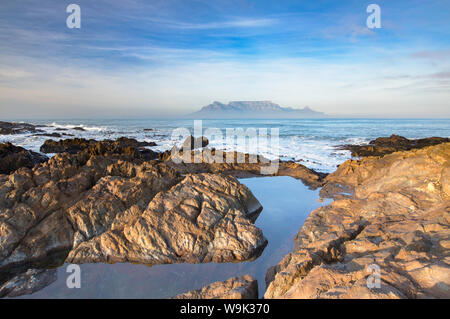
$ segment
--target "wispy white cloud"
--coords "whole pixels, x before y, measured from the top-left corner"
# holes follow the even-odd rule
[[[202,23],[191,23],[179,21],[164,20],[158,19],[148,19],[149,22],[157,23],[160,25],[165,26],[170,28],[188,30],[201,30],[216,29],[239,28],[254,28],[265,27],[274,25],[279,22],[277,19],[269,18],[234,18],[229,20],[225,21]]]

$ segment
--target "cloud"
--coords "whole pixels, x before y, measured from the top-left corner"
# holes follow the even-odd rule
[[[236,18],[231,20],[218,22],[198,23],[190,23],[179,21],[162,20],[154,19],[149,19],[149,21],[154,22],[167,27],[175,29],[192,30],[203,30],[216,29],[239,28],[255,28],[271,26],[277,23],[279,21],[276,19],[262,18]]]

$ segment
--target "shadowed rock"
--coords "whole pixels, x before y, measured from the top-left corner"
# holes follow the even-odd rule
[[[415,149],[420,149],[428,146],[437,145],[443,143],[450,142],[450,138],[432,137],[420,139],[408,139],[404,137],[396,135],[392,135],[389,137],[380,137],[376,139],[369,142],[369,145],[345,145],[339,148],[341,149],[350,150],[353,157],[357,157],[376,156],[383,156],[394,152],[401,151],[405,151]]]
[[[44,131],[37,128],[39,127],[44,127],[43,125],[37,126],[31,124],[23,123],[16,123],[6,122],[0,121],[0,135],[10,135],[28,133],[33,133],[42,132]]]
[[[22,167],[31,168],[40,163],[42,163],[48,160],[47,156],[31,151],[29,151],[21,147],[16,146],[8,142],[4,143],[0,143],[0,174],[9,174]]]
[[[201,289],[190,291],[173,297],[173,299],[258,299],[258,285],[256,280],[246,274],[245,276],[231,278],[225,281],[212,283]]]
[[[57,280],[57,269],[30,269],[23,273],[18,275],[12,278],[0,286],[0,298],[7,297],[14,297],[31,294],[44,288],[48,286]]]
[[[145,148],[147,146],[155,146],[155,142],[140,142],[134,139],[122,137],[114,141],[110,140],[106,140],[100,141],[83,139],[79,138],[59,140],[60,141],[49,140],[45,141],[43,145],[41,146],[40,151],[44,153],[61,153],[66,152],[73,154],[80,152],[85,152],[91,155],[101,155],[105,156],[114,155],[127,155],[133,158],[150,160],[158,158],[158,153]]]
[[[206,147],[209,143],[208,139],[207,138],[203,136],[195,138],[191,135],[192,136],[187,137],[182,144],[181,149],[181,150],[185,151],[194,150],[194,149]]]
[[[268,287],[264,298],[449,298],[450,280],[450,143],[446,143],[417,150],[393,153],[382,158],[368,157],[358,161],[350,160],[339,166],[338,170],[325,178],[324,194],[331,195],[345,186],[352,193],[346,196],[338,195],[332,204],[313,211],[300,230],[295,239],[295,248],[277,265],[268,271],[266,278]],[[379,270],[379,287],[368,285],[368,281],[375,284],[373,275],[375,269]]]

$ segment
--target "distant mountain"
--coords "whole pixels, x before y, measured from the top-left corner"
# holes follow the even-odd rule
[[[189,114],[188,117],[201,119],[210,118],[288,118],[314,118],[327,117],[324,113],[315,111],[308,107],[304,107],[303,109],[286,108],[269,101],[233,101],[226,104],[217,101],[204,107],[199,111]]]

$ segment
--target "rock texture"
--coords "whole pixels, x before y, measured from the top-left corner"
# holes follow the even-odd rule
[[[405,151],[415,149],[420,149],[429,146],[450,142],[450,138],[432,137],[420,139],[408,139],[404,137],[396,135],[392,135],[389,137],[380,137],[376,139],[369,142],[369,145],[346,145],[340,148],[343,149],[351,150],[352,156],[356,157],[377,156],[383,156],[394,152],[401,151]]]
[[[188,136],[184,141],[181,146],[181,149],[184,151],[193,150],[193,149],[206,147],[209,143],[208,139],[207,138],[203,136],[195,138],[191,135],[192,136]]]
[[[122,262],[129,261],[153,265],[158,264],[186,262],[192,263],[245,261],[259,256],[267,243],[261,231],[252,223],[263,208],[247,188],[231,177],[224,177],[207,174],[198,175],[189,175],[179,183],[166,192],[162,192],[156,195],[145,210],[140,211],[134,206],[112,222],[110,229],[99,234],[80,232],[85,241],[74,247],[66,260],[71,263],[94,262]],[[80,214],[78,206],[68,212],[74,223]]]
[[[398,152],[382,157],[368,157],[358,161],[353,160],[347,161],[325,179],[324,195],[337,194],[336,199],[332,204],[313,211],[295,238],[295,248],[279,264],[268,271],[266,278],[268,287],[264,298],[450,298],[450,142],[417,150]],[[380,279],[379,286],[372,286],[376,278]],[[350,193],[345,195],[340,194],[344,187]]]
[[[159,159],[181,174],[194,173],[201,173],[226,174],[241,178],[263,176],[290,176],[294,178],[302,180],[306,185],[314,189],[323,185],[323,179],[327,174],[314,171],[301,164],[290,161],[280,161],[272,164],[266,159],[261,156],[236,152],[225,152],[213,149],[205,148],[206,149],[189,152],[185,158],[186,152],[180,151],[178,149],[164,152],[159,155]],[[269,174],[264,172],[264,168],[270,168],[271,166],[275,168],[274,174],[269,169]]]
[[[232,177],[207,174],[181,176],[166,164],[153,161],[125,160],[114,157],[92,156],[83,151],[74,155],[66,153],[58,154],[46,162],[31,169],[22,168],[9,175],[0,175],[0,274],[15,273],[11,269],[21,268],[24,264],[46,263],[55,256],[71,263],[132,261],[151,265],[166,263],[189,262],[223,262],[242,261],[257,257],[268,243],[261,232],[253,223],[263,208],[247,188]],[[8,279],[0,279],[0,283]]]
[[[0,298],[7,297],[15,297],[24,295],[31,294],[42,289],[51,284],[57,280],[57,273],[56,269],[30,269],[23,273],[18,275],[12,278],[0,286]]]
[[[46,156],[35,152],[29,151],[21,147],[16,146],[8,142],[6,143],[0,143],[0,174],[9,174],[22,167],[31,168],[40,163],[42,163],[48,160]]]
[[[53,140],[46,140],[40,149],[41,152],[46,153],[61,153],[66,152],[71,154],[75,154],[79,152],[84,152],[90,155],[101,155],[105,156],[118,155],[127,155],[134,159],[141,159],[150,160],[158,158],[158,153],[145,148],[147,146],[155,146],[155,142],[140,142],[134,139],[122,137],[114,141],[110,140],[97,141],[79,138],[67,139],[57,141]]]
[[[37,128],[39,127],[44,127],[42,126],[36,126],[31,124],[23,123],[15,123],[0,121],[0,135],[10,135],[14,134],[31,133],[43,132],[44,131]]]
[[[240,277],[234,277],[222,282],[215,282],[201,289],[191,291],[175,296],[174,299],[258,299],[258,285],[256,280],[249,276],[245,275]]]

